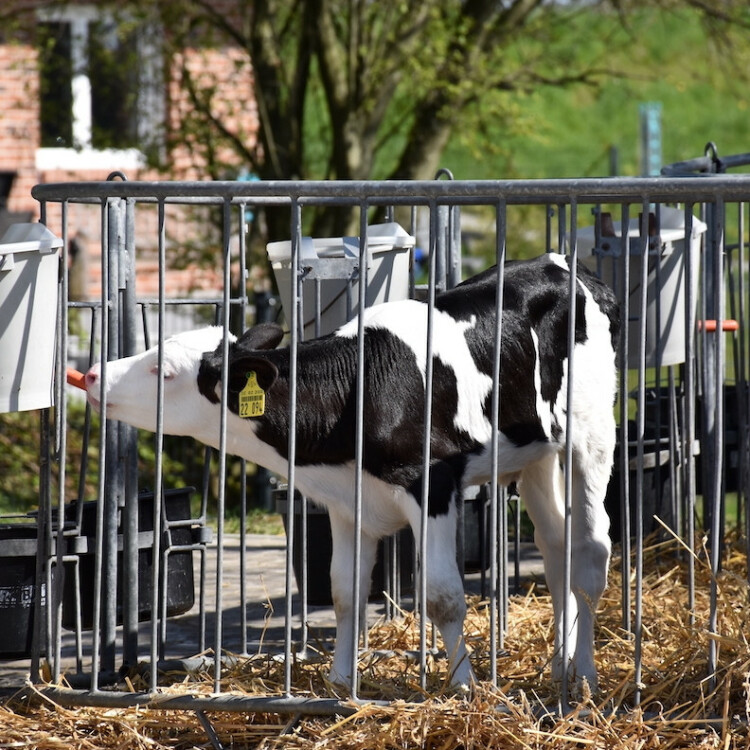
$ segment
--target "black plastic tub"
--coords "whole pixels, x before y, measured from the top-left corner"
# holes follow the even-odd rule
[[[332,554],[332,537],[329,517],[326,510],[308,501],[307,514],[307,561],[308,603],[317,606],[332,605],[332,598],[330,578],[330,566]],[[409,591],[413,588],[413,537],[410,530],[405,529],[397,534],[399,546],[399,578],[402,592]],[[302,590],[303,557],[302,532],[302,498],[296,494],[294,513],[293,568],[298,590]],[[387,556],[383,539],[378,544],[376,562],[373,570],[369,597],[369,601],[382,601],[387,587]],[[281,489],[274,492],[276,511],[282,515],[285,530],[288,534],[287,497],[287,489]]]
[[[667,538],[668,534],[655,518],[655,515],[670,528],[674,528],[674,515],[672,501],[671,478],[671,464],[668,441],[664,438],[658,445],[653,440],[645,447],[642,495],[643,538],[655,533]],[[621,453],[619,444],[616,449],[613,470],[605,498],[605,507],[610,518],[610,536],[613,543],[619,543],[623,540],[622,525]],[[630,538],[635,539],[635,526],[637,495],[637,448],[631,444],[628,457],[629,485]]]
[[[37,609],[35,605],[36,591],[36,569],[37,525],[25,523],[0,523],[0,634],[0,659],[19,659],[31,656],[34,625]],[[42,596],[41,605],[42,617],[46,607],[46,588],[43,584],[41,590]]]
[[[152,618],[153,537],[153,512],[154,496],[152,492],[139,494],[138,542],[138,619],[143,622]],[[94,554],[97,502],[85,502],[83,506],[82,520],[80,533],[86,540],[82,546],[88,551],[78,556],[80,587],[81,628],[91,630],[93,623],[95,560]],[[166,588],[162,594],[167,599],[166,614],[170,617],[185,613],[192,608],[195,600],[192,550],[182,550],[168,554]],[[190,498],[195,488],[189,487],[165,491],[163,496],[167,520],[172,521],[190,520]],[[65,579],[63,597],[63,626],[68,629],[76,629],[76,583],[73,562],[65,565]],[[194,544],[193,529],[187,525],[171,529],[171,539],[173,547]],[[116,614],[117,624],[123,623],[122,570],[123,555],[119,550],[117,568]],[[118,517],[118,549],[122,550],[121,521]],[[76,505],[70,505],[67,509],[71,517],[75,517]]]

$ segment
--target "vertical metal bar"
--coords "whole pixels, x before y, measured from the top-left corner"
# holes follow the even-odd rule
[[[162,556],[162,516],[160,511],[163,500],[163,452],[164,418],[164,340],[166,269],[166,219],[165,204],[163,200],[159,200],[158,205],[158,323],[157,344],[158,348],[157,363],[157,399],[154,483],[152,517],[153,539],[152,545],[151,606],[151,659],[150,690],[155,691],[158,684],[158,664],[160,652],[159,599],[160,572]]]
[[[245,458],[240,459],[241,471],[240,504],[240,625],[241,629],[240,640],[240,650],[243,655],[248,655],[247,576],[247,462]],[[239,333],[245,332],[247,313],[247,301],[246,286],[247,280],[246,257],[246,237],[247,233],[246,210],[246,203],[241,203],[238,210],[239,256],[238,260],[240,276],[238,294],[239,318]],[[259,471],[261,467],[257,467],[255,471]]]
[[[424,405],[423,456],[421,495],[421,511],[419,549],[420,563],[419,567],[420,665],[420,686],[426,691],[427,617],[427,569],[426,558],[428,542],[428,532],[431,446],[433,371],[433,327],[437,279],[436,274],[438,218],[436,203],[430,202],[429,274],[427,308],[427,328]]]
[[[649,245],[648,226],[649,201],[644,199],[641,210],[640,246],[641,252],[641,292],[639,316],[638,383],[637,392],[636,437],[637,442],[636,477],[635,534],[636,539],[635,616],[634,628],[635,632],[635,703],[640,706],[642,678],[642,643],[643,545],[643,495],[645,420],[645,394],[646,332]]]
[[[224,551],[224,529],[226,502],[226,462],[227,448],[226,444],[228,415],[229,343],[231,273],[231,200],[226,199],[223,204],[223,228],[222,232],[223,270],[223,318],[222,359],[223,363],[222,384],[218,473],[217,522],[217,538],[215,636],[214,656],[215,660],[214,671],[214,693],[221,693],[221,659],[223,648],[223,585]]]
[[[620,471],[621,493],[621,518],[622,602],[623,628],[626,632],[631,630],[631,600],[630,591],[631,545],[630,490],[629,429],[629,367],[630,297],[630,280],[631,260],[629,230],[629,217],[630,205],[626,203],[621,206],[621,226],[620,261],[622,268],[620,275],[622,280],[621,297],[620,382]],[[614,260],[615,267],[618,262]]]
[[[685,498],[685,518],[687,543],[692,551],[695,543],[695,514],[696,486],[694,445],[695,447],[695,417],[696,395],[695,379],[696,371],[696,301],[694,291],[694,280],[700,269],[694,267],[692,248],[686,253],[685,280],[685,358],[684,380],[685,402],[684,434],[685,478],[684,482]],[[690,553],[687,557],[688,577],[688,604],[690,624],[695,624],[695,559]],[[684,208],[685,242],[692,242],[693,220],[693,203],[686,203]]]
[[[450,208],[448,246],[448,266],[447,270],[448,274],[446,284],[448,289],[453,288],[462,281],[462,251],[461,228],[461,210],[459,205],[452,205]]]
[[[50,444],[51,440],[50,413],[49,407],[40,410],[39,423],[40,436],[39,509],[37,528],[37,553],[35,561],[35,579],[34,595],[37,606],[34,616],[33,626],[32,661],[30,667],[30,678],[35,682],[42,682],[40,654],[44,643],[49,649],[50,614],[49,589],[52,545],[51,526],[52,511],[51,502],[51,455]],[[47,585],[47,608],[46,617],[42,610],[43,592]]]
[[[108,235],[108,222],[107,201],[103,200],[100,207],[101,215],[101,314],[100,339],[101,361],[100,396],[100,415],[99,438],[100,451],[98,471],[98,500],[96,514],[96,522],[94,550],[94,579],[93,583],[94,597],[92,619],[94,625],[92,635],[92,664],[91,687],[93,691],[99,690],[100,648],[101,639],[99,626],[101,613],[102,565],[104,518],[104,497],[106,493],[107,431],[107,413],[106,404],[107,370],[106,363],[109,357],[109,292],[108,288],[109,270]]]
[[[720,493],[714,494],[715,483],[711,480],[719,464],[714,449],[718,441],[716,434],[720,435],[717,424],[718,406],[716,399],[719,393],[721,379],[717,381],[720,336],[709,333],[705,324],[701,330],[701,335],[703,354],[703,395],[701,449],[703,476],[703,503],[704,527],[709,533],[709,545],[721,544],[720,540],[711,534],[714,527],[712,515],[721,513]],[[723,315],[723,310],[719,309],[719,293],[717,273],[722,268],[715,258],[722,257],[719,205],[709,203],[705,205],[707,229],[703,278],[703,302],[705,309],[703,320],[712,319],[718,322]]]
[[[557,208],[558,214],[558,252],[564,255],[567,253],[566,226],[567,222],[566,211],[566,206],[563,204],[558,204]]]
[[[410,252],[409,282],[408,293],[410,299],[414,299],[416,283],[415,278],[415,248],[412,248]],[[417,208],[414,204],[410,209],[410,234],[415,237],[417,236]]]
[[[491,429],[491,468],[490,491],[490,597],[490,679],[493,686],[497,686],[498,678],[497,660],[499,633],[497,584],[499,571],[498,558],[498,522],[499,514],[506,511],[500,508],[500,495],[498,482],[501,396],[500,385],[502,354],[503,311],[504,299],[504,271],[506,251],[506,204],[503,199],[495,204],[496,220],[496,287],[495,314],[496,322],[494,336],[494,341]]]
[[[748,466],[749,438],[750,416],[747,411],[750,404],[750,394],[748,390],[747,345],[747,307],[745,277],[746,262],[745,253],[746,246],[745,239],[745,208],[750,204],[738,203],[738,235],[739,277],[740,367],[738,382],[738,387],[740,395],[739,406],[740,415],[739,424],[739,484],[744,510],[744,524],[746,551],[746,557],[750,562],[750,493],[748,489],[750,466]],[[748,564],[746,574],[747,580],[750,581],[750,566]]]
[[[62,623],[62,586],[64,578],[63,556],[65,551],[64,546],[66,466],[67,446],[67,391],[65,387],[64,366],[67,357],[68,341],[68,215],[68,201],[61,201],[61,208],[63,248],[61,262],[61,283],[59,289],[58,314],[58,340],[56,378],[56,409],[58,432],[58,444],[57,448],[58,468],[57,520],[55,534],[55,564],[56,578],[47,580],[47,602],[53,617],[50,649],[54,682],[59,682],[61,674]]]
[[[504,649],[504,638],[508,624],[508,536],[508,515],[507,488],[503,486],[498,488],[498,549],[497,553],[498,565],[498,574],[497,589],[499,597],[498,632],[498,649]]]
[[[514,525],[515,529],[514,542],[514,594],[520,594],[521,588],[520,558],[521,556],[521,497],[516,493],[514,505]]]
[[[291,196],[290,216],[291,230],[291,270],[290,279],[291,291],[290,295],[291,305],[289,325],[290,331],[289,358],[290,356],[289,415],[287,518],[286,582],[284,644],[284,691],[287,696],[291,695],[292,667],[292,624],[293,552],[295,540],[294,516],[296,442],[297,376],[297,355],[300,332],[301,279],[299,258],[301,241],[301,214],[298,196]]]
[[[300,598],[300,640],[299,648],[304,652],[307,647],[309,634],[308,619],[309,587],[309,504],[306,496],[299,496],[300,511],[299,540],[298,544],[300,553],[300,579],[298,583]],[[304,337],[304,325],[301,333]]]
[[[123,479],[120,460],[119,430],[117,425],[111,425],[107,432],[108,451],[105,466],[105,494],[101,500],[104,512],[104,522],[102,588],[96,592],[102,597],[102,616],[100,624],[102,635],[101,653],[102,671],[111,673],[115,671],[115,658],[117,615],[118,522],[119,505],[122,495]],[[110,198],[107,202],[107,233],[108,275],[107,284],[109,312],[107,334],[109,345],[108,359],[114,360],[120,357],[120,324],[119,291],[120,242],[121,238],[119,200]]]
[[[122,575],[123,665],[134,666],[138,660],[139,565],[138,536],[139,507],[138,502],[137,430],[129,425],[122,423],[118,424],[120,459],[122,464],[123,496],[122,521]],[[137,351],[137,308],[135,284],[135,199],[129,198],[124,201],[124,234],[120,245],[119,262],[121,299],[121,343],[120,352],[121,356],[133,356]]]
[[[714,208],[716,221],[715,226],[715,252],[712,260],[714,265],[713,273],[715,308],[716,312],[714,393],[715,405],[714,460],[712,476],[706,478],[711,484],[714,506],[712,515],[711,542],[710,552],[712,573],[710,587],[709,632],[713,635],[718,634],[718,598],[717,579],[721,566],[721,554],[723,546],[722,529],[723,515],[720,511],[724,504],[723,485],[724,447],[723,443],[724,427],[724,408],[723,387],[725,363],[725,338],[722,331],[725,305],[725,289],[723,273],[724,200],[717,196]],[[716,688],[717,678],[718,646],[716,638],[709,638],[708,670],[709,682],[712,690]]]
[[[357,694],[357,675],[359,640],[360,631],[366,625],[360,621],[360,600],[367,598],[368,592],[362,590],[362,573],[361,560],[362,538],[363,469],[364,453],[364,410],[366,353],[365,348],[365,328],[364,324],[369,262],[367,235],[367,202],[363,201],[360,205],[359,285],[358,294],[357,370],[356,389],[355,463],[354,532],[354,562],[352,596],[353,600],[352,635],[351,694],[356,700]]]
[[[575,370],[574,363],[578,282],[577,277],[577,202],[573,199],[570,204],[570,255],[568,256],[570,272],[569,287],[569,314],[567,338],[567,349],[568,363],[567,374],[565,464],[564,482],[565,486],[564,535],[565,550],[564,561],[563,622],[562,657],[563,668],[562,673],[562,703],[564,713],[568,712],[569,672],[569,662],[571,651],[570,637],[571,619],[570,607],[572,571],[572,524],[573,434],[575,427],[573,422]]]

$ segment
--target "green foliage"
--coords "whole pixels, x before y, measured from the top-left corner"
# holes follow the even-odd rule
[[[24,513],[37,507],[39,492],[39,481],[41,469],[39,458],[39,427],[40,415],[38,411],[0,415],[0,485],[0,510],[4,513]]]
[[[23,514],[38,509],[41,467],[40,460],[40,411],[0,414],[0,514]],[[98,494],[98,447],[100,423],[97,415],[93,414],[87,431],[84,406],[72,401],[67,410],[65,493],[66,503],[80,497],[85,500],[95,499]],[[206,447],[190,438],[165,436],[162,457],[162,479],[164,488],[195,487],[197,491],[192,498],[194,516],[199,515],[201,490],[204,483]],[[155,482],[156,441],[153,433],[138,431],[138,469],[140,490],[153,489]],[[242,480],[242,466],[239,460],[229,457],[227,463],[225,504],[229,517],[238,517],[240,503]],[[218,460],[216,450],[208,452],[209,466],[207,474],[208,500],[207,515],[215,521],[218,492]],[[252,479],[256,467],[249,465],[247,481],[248,501],[252,506]],[[53,502],[57,498],[59,470],[53,458]],[[250,519],[255,529],[264,524],[262,513],[254,513]],[[88,451],[84,452],[85,438],[88,432]],[[274,521],[269,521],[269,529],[274,528]]]

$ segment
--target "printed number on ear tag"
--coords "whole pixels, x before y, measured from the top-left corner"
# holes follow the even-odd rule
[[[239,416],[242,418],[248,418],[262,416],[265,410],[265,392],[260,386],[257,381],[257,376],[255,372],[249,372],[247,375],[247,382],[245,386],[239,394]]]

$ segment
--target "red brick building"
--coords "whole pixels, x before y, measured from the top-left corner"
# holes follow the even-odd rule
[[[185,86],[185,71],[209,105],[211,114],[253,150],[259,121],[254,100],[252,70],[246,53],[231,43],[213,38],[209,46],[196,42],[168,58],[162,42],[169,31],[154,23],[129,18],[125,2],[116,15],[94,4],[8,0],[0,14],[0,235],[9,222],[38,219],[38,205],[31,196],[31,187],[40,182],[103,180],[113,171],[122,171],[130,179],[210,179],[203,147],[181,128],[190,114],[191,98]],[[99,247],[98,213],[70,206],[70,233],[93,255]],[[181,294],[216,283],[215,276],[192,269],[169,275],[173,291]],[[222,177],[231,178],[252,165],[243,164],[233,151],[218,143],[213,152],[214,160],[224,165]],[[139,293],[149,294],[148,249],[144,231],[143,274],[139,274]],[[50,216],[49,224],[54,228],[55,216]],[[91,262],[92,276],[98,264]]]

